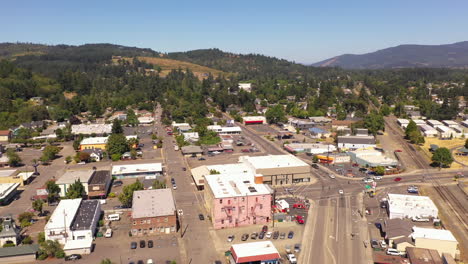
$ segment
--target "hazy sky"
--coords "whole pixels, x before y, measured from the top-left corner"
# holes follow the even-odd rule
[[[0,42],[31,42],[49,44],[111,43],[152,49],[163,52],[180,51],[215,47],[227,51],[239,53],[258,53],[306,63],[310,63],[345,53],[365,53],[388,47],[406,43],[417,44],[442,44],[468,40],[468,0],[371,0],[319,0],[297,1],[293,0],[273,1],[242,0],[230,1],[186,1],[182,0],[150,1],[109,1],[93,0],[62,1],[50,0],[39,1],[3,0],[0,5]]]

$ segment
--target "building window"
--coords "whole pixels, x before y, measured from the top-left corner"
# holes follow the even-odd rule
[[[168,222],[168,217],[165,217],[164,222]]]
[[[144,222],[146,221],[142,220],[141,219],[140,224],[144,224]]]
[[[245,200],[244,196],[243,198],[242,196],[242,202],[246,201]]]
[[[219,199],[220,204],[222,204],[223,200],[221,199]]]
[[[264,208],[263,207],[263,204],[260,204],[260,209]]]
[[[151,224],[151,219],[148,219],[147,222],[149,224]]]
[[[224,220],[221,220],[221,224],[224,224]]]
[[[258,197],[255,198],[256,202],[258,202]]]
[[[136,225],[138,223],[135,221],[133,221],[133,225]]]
[[[231,200],[228,200],[228,205],[232,204],[231,203]]]

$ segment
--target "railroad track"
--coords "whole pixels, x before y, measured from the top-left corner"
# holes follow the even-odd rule
[[[468,211],[465,207],[463,203],[459,201],[455,195],[446,187],[448,186],[444,186],[440,185],[437,181],[438,186],[434,186],[434,188],[439,195],[451,208],[454,214],[463,225],[464,229],[468,232]]]

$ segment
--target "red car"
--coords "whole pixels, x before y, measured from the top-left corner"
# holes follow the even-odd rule
[[[248,149],[242,149],[241,152],[247,152],[247,153],[251,151]]]
[[[396,150],[394,151],[396,152],[402,152],[402,150],[398,149]]]
[[[397,177],[393,180],[396,182],[398,182],[402,180],[402,178],[401,177]]]

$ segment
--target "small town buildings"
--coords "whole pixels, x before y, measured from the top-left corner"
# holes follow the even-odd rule
[[[412,119],[421,119],[425,118],[421,115],[420,111],[407,111],[406,114]]]
[[[20,171],[16,169],[2,169],[4,170],[0,170],[0,183],[19,183],[20,186],[24,186],[24,181],[20,174],[19,176]]]
[[[397,123],[402,129],[406,129],[406,128],[408,125],[410,121],[406,119],[397,119]]]
[[[409,236],[412,232],[413,223],[405,219],[394,218],[396,219],[386,219],[381,225],[381,231],[388,243],[389,247],[396,248],[400,250],[404,251],[404,247],[402,248],[397,248],[397,245],[414,246],[414,244]]]
[[[183,133],[191,131],[192,127],[187,123],[179,123],[173,122],[171,125],[173,129],[175,129],[180,132],[178,133]]]
[[[127,113],[124,111],[117,111],[112,114],[112,116],[107,120],[111,121],[116,120],[116,119],[120,121],[123,121],[127,119]]]
[[[190,145],[188,146],[183,146],[181,149],[182,154],[187,157],[198,157],[202,155],[203,153],[203,149],[199,146],[194,145]]]
[[[149,125],[153,123],[154,121],[154,117],[150,116],[142,116],[138,117],[138,120],[139,124],[145,125]]]
[[[219,135],[232,135],[241,134],[242,131],[240,127],[236,126],[223,126],[215,125],[211,125],[207,127],[207,129],[215,132]]]
[[[154,178],[155,180],[156,176],[160,176],[163,174],[162,167],[162,163],[147,163],[143,164],[136,164],[114,165],[111,171],[112,176],[118,179],[142,177],[147,178]]]
[[[309,117],[309,121],[310,120],[315,123],[318,124],[324,124],[332,122],[332,119],[328,118],[329,117],[319,116],[312,116],[314,117]]]
[[[438,251],[440,255],[446,253],[454,257],[459,253],[458,249],[458,242],[451,232],[449,230],[445,230],[429,228],[424,228],[413,226],[413,232],[411,236],[414,241],[416,247],[428,249],[433,249]]]
[[[314,138],[324,138],[332,136],[330,135],[332,134],[328,131],[324,129],[317,127],[311,127],[313,128],[309,128],[309,132],[311,137]]]
[[[456,122],[452,120],[443,120],[442,122],[445,126],[450,127],[456,127],[460,125]]]
[[[438,214],[438,209],[430,198],[426,196],[403,195],[401,194],[388,194],[388,209],[390,219],[400,218],[401,219],[405,218],[420,217],[422,216],[427,217],[432,217],[437,218]]]
[[[0,248],[0,263],[10,264],[25,263],[33,263],[36,261],[37,253],[39,250],[39,244],[32,244],[30,245],[23,245],[12,247]]]
[[[198,142],[199,138],[199,136],[198,132],[185,132],[187,133],[182,133],[183,136],[185,141],[193,143],[196,142]]]
[[[215,174],[205,175],[205,205],[211,217],[214,229],[219,229],[258,224],[268,224],[271,220],[271,206],[273,190],[266,185],[255,180],[254,174],[249,173],[228,173],[224,174]]]
[[[92,243],[97,227],[101,212],[100,202],[97,200],[83,200],[79,198],[77,199],[67,199],[61,200],[45,226],[44,231],[46,240],[55,240],[64,246],[64,250],[66,254],[91,254]]]
[[[360,128],[356,129],[356,131],[355,135],[358,136],[369,136],[369,133],[368,129],[367,129]]]
[[[440,126],[444,125],[439,121],[435,120],[427,120],[427,124],[435,128],[437,127],[435,126]]]
[[[376,142],[374,137],[372,136],[338,136],[338,144],[337,144],[339,149],[353,150],[369,148],[375,148],[376,146]]]
[[[424,120],[418,119],[413,119],[412,121],[418,126],[425,125],[427,124]]]
[[[265,116],[244,116],[243,119],[243,123],[244,125],[257,124],[266,124],[267,122]]]
[[[2,229],[0,232],[0,247],[5,247],[6,244],[13,245],[18,245],[19,240],[20,236],[20,232],[11,216],[7,216],[9,217],[3,217],[1,225],[2,225]]]
[[[305,129],[309,129],[315,126],[315,123],[312,121],[308,120],[294,119],[290,119],[288,123],[296,129],[301,129],[299,130]]]
[[[0,130],[0,142],[9,142],[11,138],[12,134],[10,130]]]
[[[335,120],[335,119],[331,121],[332,129],[339,131],[344,129],[346,128],[350,128],[352,124],[353,124],[359,121],[357,120]]]
[[[293,143],[291,144],[286,144],[284,145],[284,149],[293,154],[297,153],[318,154],[326,153],[336,151],[336,147],[335,146],[331,144],[313,143]]]
[[[105,198],[109,189],[112,179],[110,173],[110,171],[106,170],[102,170],[98,171],[95,171],[95,172],[91,178],[88,185],[88,197],[92,198],[94,197]]]
[[[131,232],[133,236],[142,235],[148,235],[165,233],[167,234],[177,232],[177,222],[176,209],[174,200],[171,189],[155,189],[153,190],[147,190],[135,191],[133,194],[132,219],[131,218],[132,223]]]
[[[71,126],[71,130],[72,134],[77,135],[81,135],[79,134],[86,135],[90,135],[94,134],[97,135],[101,135],[110,134],[112,131],[112,124],[81,124],[77,125],[73,125]]]
[[[65,172],[56,182],[56,183],[60,188],[60,196],[62,197],[66,196],[69,187],[77,181],[81,182],[85,190],[86,195],[90,194],[89,193],[89,183],[91,179],[95,172],[94,170],[88,170],[90,169],[86,170],[70,170]]]
[[[419,125],[419,127],[425,138],[426,137],[437,137],[438,135],[438,131],[432,127],[428,125],[424,124],[423,125]]]
[[[92,137],[88,138],[84,138],[80,143],[80,152],[81,150],[90,149],[106,149],[107,141],[108,141],[108,137]]]
[[[229,256],[230,262],[228,263],[235,264],[249,264],[253,263],[276,264],[281,264],[281,256],[280,254],[271,241],[260,241],[258,242],[254,242],[238,244],[233,244],[230,249],[231,254]]]
[[[103,158],[103,150],[98,148],[94,148],[96,149],[85,149],[81,151],[90,155],[90,159],[95,161],[98,162]]]
[[[0,205],[4,205],[9,203],[17,194],[17,190],[20,185],[19,183],[1,183],[0,186]]]
[[[380,166],[385,166],[383,167],[392,166],[396,166],[398,165],[398,161],[389,157],[385,156],[382,152],[375,150],[366,149],[364,150],[358,150],[349,152],[352,161],[358,164],[363,167],[370,167],[374,168]]]
[[[406,253],[409,260],[411,264],[444,264],[441,257],[438,252],[437,250],[429,249],[425,248],[411,247],[407,247],[406,249]]]
[[[440,139],[441,138],[453,138],[458,137],[459,134],[455,132],[455,131],[448,127],[443,125],[439,125],[441,126],[436,126],[436,130],[438,131]]]

